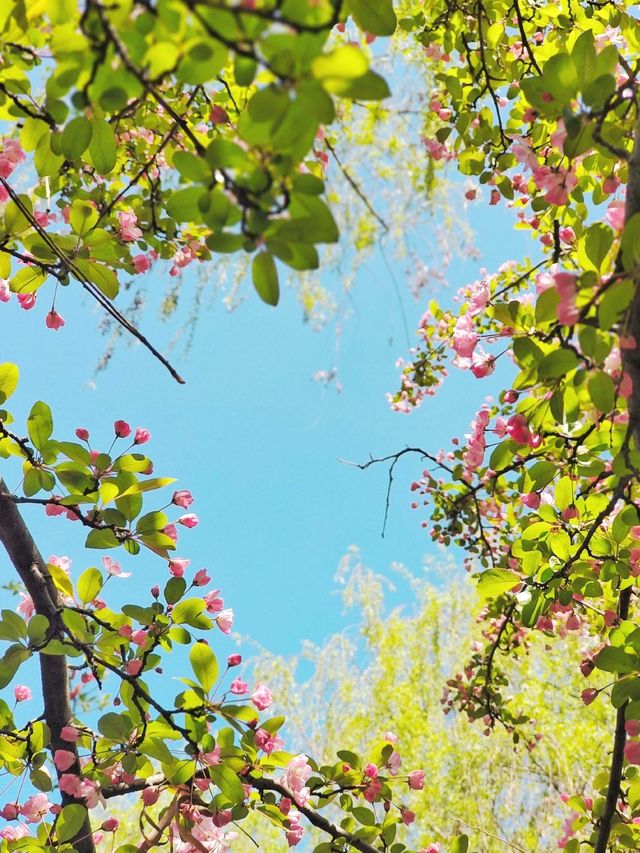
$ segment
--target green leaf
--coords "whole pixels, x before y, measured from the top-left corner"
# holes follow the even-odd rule
[[[393,7],[392,0],[349,0],[348,9],[360,29],[377,36],[391,36],[395,31],[397,22]]]
[[[71,804],[63,807],[59,814],[55,825],[58,842],[66,842],[75,838],[81,830],[87,816],[87,810],[84,806],[77,804]]]
[[[211,778],[231,805],[236,805],[244,802],[244,790],[237,775],[226,764],[210,766],[208,771]]]
[[[628,654],[621,648],[612,646],[606,646],[595,656],[594,661],[597,668],[604,671],[612,673],[630,673],[636,671],[639,666],[639,661],[637,656]]]
[[[560,510],[564,510],[574,503],[574,488],[572,480],[567,475],[559,480],[555,487],[555,501],[556,507]]]
[[[469,840],[468,836],[464,834],[455,838],[451,847],[451,853],[467,853],[469,846]]]
[[[19,369],[17,365],[9,362],[0,363],[0,403],[4,403],[15,391],[19,380]]]
[[[72,160],[79,158],[86,150],[90,145],[92,137],[92,126],[89,120],[83,116],[80,116],[71,120],[65,127],[62,133],[61,140],[61,148],[62,152],[67,159]]]
[[[101,717],[98,721],[98,729],[105,737],[114,740],[125,741],[130,735],[132,728],[132,722],[128,715],[109,712]]]
[[[311,64],[311,69],[315,78],[326,84],[328,80],[343,81],[354,80],[364,75],[369,70],[369,60],[361,49],[354,45],[346,45],[337,48],[328,53],[316,57]]]
[[[21,268],[10,281],[10,288],[12,292],[19,293],[32,293],[38,290],[47,280],[47,275],[42,273],[36,266]]]
[[[217,659],[214,653],[206,643],[202,642],[196,642],[191,649],[189,657],[190,663],[194,673],[198,681],[207,694],[209,693],[217,680],[219,673],[219,667]]]
[[[112,127],[103,119],[91,119],[92,136],[89,148],[89,155],[94,166],[100,175],[106,175],[112,171],[116,163],[117,155],[115,136]]]
[[[164,596],[167,603],[173,605],[181,599],[186,590],[186,582],[184,578],[172,577],[165,586],[164,591]]]
[[[98,222],[98,213],[95,207],[85,200],[75,199],[71,205],[69,215],[69,221],[73,232],[79,236],[83,236]]]
[[[370,70],[356,80],[337,80],[331,79],[324,81],[324,88],[333,94],[361,101],[376,101],[383,100],[391,95],[391,91],[385,79],[376,72]]]
[[[76,277],[81,281],[87,280],[94,285],[106,296],[110,299],[115,298],[119,291],[119,285],[117,276],[113,269],[103,264],[84,259],[76,258],[73,263],[81,275]]]
[[[104,583],[101,572],[96,567],[90,567],[81,574],[77,582],[77,590],[80,601],[84,604],[91,602],[99,593]]]
[[[105,529],[93,529],[88,535],[85,541],[85,547],[96,549],[105,549],[117,547],[121,544],[111,528]]]
[[[576,368],[579,362],[576,354],[572,350],[561,348],[546,355],[538,365],[538,374],[541,380],[547,379],[560,378]]]
[[[135,483],[123,491],[118,497],[122,497],[145,492],[162,488],[175,482],[177,478],[168,478],[153,478]]]
[[[496,597],[510,590],[520,582],[520,578],[510,571],[503,569],[491,569],[482,573],[479,578],[478,585],[478,591],[482,598],[489,598]]]
[[[51,436],[53,429],[53,425],[51,411],[48,405],[44,402],[38,401],[33,406],[27,420],[27,429],[32,442],[36,449],[42,451]]]
[[[254,256],[252,267],[252,273],[253,283],[256,290],[261,299],[267,304],[273,306],[277,306],[279,299],[279,286],[277,269],[272,255],[268,252],[261,251]]]
[[[603,371],[599,371],[589,376],[588,387],[590,397],[595,407],[603,414],[607,414],[612,411],[615,405],[616,394],[614,382],[611,377]]]

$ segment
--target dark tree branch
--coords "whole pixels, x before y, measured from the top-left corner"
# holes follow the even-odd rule
[[[44,561],[23,519],[11,498],[4,481],[0,478],[0,540],[34,604],[36,612],[48,618],[52,636],[61,640],[64,636],[60,615],[62,605],[58,593]],[[75,753],[75,761],[68,771],[80,775],[80,766],[75,745],[61,739],[61,729],[73,722],[69,697],[67,664],[65,655],[47,655],[40,653],[40,667],[45,721],[51,732],[50,750],[52,754],[59,748]],[[83,825],[71,843],[79,853],[95,853],[91,825],[87,811]],[[61,797],[63,805],[80,802],[74,798],[62,792]]]
[[[623,770],[624,750],[626,740],[625,717],[627,701],[617,710],[611,763],[604,810],[599,822],[598,833],[593,853],[606,853],[612,826],[612,822],[616,812]],[[620,592],[619,598],[618,615],[624,621],[628,616],[632,587],[628,587]]]

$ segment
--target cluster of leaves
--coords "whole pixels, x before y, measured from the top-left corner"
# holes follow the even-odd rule
[[[23,496],[10,494],[2,481],[0,534],[15,562],[25,588],[18,612],[4,609],[0,621],[0,639],[7,644],[0,661],[0,689],[8,688],[31,657],[41,656],[45,714],[22,725],[6,701],[0,699],[0,763],[10,783],[0,810],[7,823],[0,836],[9,849],[93,851],[94,841],[87,812],[113,798],[141,791],[139,827],[145,850],[168,843],[184,845],[184,851],[202,850],[204,840],[225,851],[235,836],[232,827],[251,815],[261,815],[283,832],[290,846],[302,838],[302,815],[331,840],[318,845],[319,853],[344,849],[406,851],[396,833],[410,812],[394,803],[398,783],[407,790],[407,776],[398,776],[393,741],[383,740],[365,762],[355,753],[338,752],[337,760],[319,764],[306,756],[287,753],[279,733],[285,718],[260,716],[273,702],[269,689],[261,683],[252,691],[240,677],[226,685],[229,670],[241,662],[240,654],[230,656],[223,671],[205,635],[217,626],[229,634],[233,616],[216,590],[203,595],[194,593],[211,582],[205,570],[198,571],[190,583],[183,577],[189,561],[169,559],[177,537],[163,511],[142,513],[143,494],[173,483],[171,479],[147,477],[152,466],[146,455],[126,451],[117,456],[86,449],[88,434],[78,429],[82,443],[54,441],[51,413],[45,403],[35,403],[27,420],[28,437],[17,436],[7,409],[0,410],[1,454],[23,460]],[[89,527],[87,548],[123,547],[134,556],[144,547],[169,561],[170,580],[150,589],[150,600],[113,609],[104,600],[106,583],[113,577],[129,577],[111,557],[103,557],[104,570],[89,566],[73,581],[68,560],[53,557],[47,564],[22,541],[13,549],[19,523],[7,508],[24,502],[42,504],[49,514],[65,514]],[[70,680],[79,679],[82,685],[96,685],[103,709],[111,697],[113,708],[97,718],[65,715]],[[167,656],[188,648],[189,677],[179,676],[179,690],[172,697],[162,683]],[[3,405],[16,388],[18,372],[14,364],[0,365],[0,389]],[[337,826],[319,812],[337,807],[345,815]],[[130,433],[128,424],[116,420],[114,443]],[[189,505],[189,492],[174,492],[173,505]],[[17,702],[31,698],[20,684],[14,689]],[[138,429],[133,444],[147,442],[148,432]],[[47,799],[55,788],[61,795],[61,805]],[[124,843],[120,853],[132,853],[140,847]],[[38,825],[34,836],[20,819]],[[36,496],[62,488],[64,495]],[[102,828],[112,832],[115,824],[105,821]],[[80,684],[70,692],[77,699]]]
[[[150,263],[156,257],[174,260],[174,274],[194,259],[206,259],[217,253],[249,252],[253,257],[253,280],[259,295],[270,304],[278,303],[276,258],[297,271],[318,267],[317,245],[337,240],[336,224],[324,200],[323,166],[312,154],[318,128],[335,120],[336,99],[379,100],[390,94],[385,81],[371,67],[367,52],[354,44],[328,44],[334,25],[351,14],[359,27],[375,35],[390,35],[396,27],[391,3],[336,2],[243,4],[184,2],[150,4],[129,0],[109,5],[93,0],[81,8],[72,3],[7,4],[0,19],[3,34],[0,117],[12,126],[10,134],[29,155],[37,182],[29,193],[16,193],[3,176],[2,191],[6,200],[0,274],[18,294],[35,293],[51,275],[62,285],[77,279],[103,303],[117,296],[120,274],[141,271],[134,261],[133,245]],[[63,213],[71,233],[51,225],[52,216]],[[16,272],[11,269],[12,256],[28,265]],[[38,95],[42,74],[47,76],[44,98]],[[121,223],[128,216],[129,232]]]
[[[582,697],[587,705],[605,691],[617,711],[611,769],[595,778],[592,807],[582,806],[574,827],[598,851],[638,848],[640,806],[636,794],[636,722],[640,715],[640,661],[635,614],[640,532],[638,422],[640,333],[637,288],[638,241],[637,82],[640,26],[628,4],[548,4],[525,8],[518,2],[440,3],[400,20],[424,45],[438,84],[430,103],[442,126],[425,143],[436,158],[455,160],[459,170],[489,188],[492,205],[507,199],[524,227],[539,241],[541,261],[504,264],[499,272],[460,290],[461,307],[453,310],[432,304],[420,323],[419,344],[403,372],[401,390],[391,399],[395,408],[409,412],[440,385],[448,361],[481,379],[492,374],[498,359],[511,355],[516,369],[510,387],[476,413],[466,445],[423,457],[430,463],[413,485],[416,506],[430,505],[432,538],[460,545],[480,562],[479,589],[488,600],[486,646],[475,652],[463,679],[452,685],[456,704],[491,728],[499,720],[517,738],[528,717],[508,702],[509,681],[497,662],[500,654],[516,655],[532,630],[562,637],[575,630],[590,638],[590,650],[574,663],[587,678],[595,668],[613,677],[608,687],[586,688]],[[567,840],[566,850],[579,850],[579,839]]]

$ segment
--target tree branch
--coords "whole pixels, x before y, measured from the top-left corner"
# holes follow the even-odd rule
[[[38,549],[4,482],[0,478],[0,540],[34,604],[36,612],[46,617],[53,632],[52,636],[61,639],[63,635],[60,619],[61,603],[58,592],[48,571],[47,566]],[[75,744],[67,742],[61,738],[61,729],[73,722],[69,696],[67,663],[65,655],[46,655],[39,653],[44,710],[44,719],[50,730],[51,736],[50,750],[52,754],[59,748],[75,753],[75,763],[66,771],[79,775],[81,771]],[[69,840],[78,853],[95,853],[91,825],[87,811],[84,822],[75,838]],[[62,792],[61,797],[63,805],[82,802]]]

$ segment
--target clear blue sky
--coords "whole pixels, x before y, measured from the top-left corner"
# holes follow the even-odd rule
[[[366,564],[383,571],[395,559],[418,571],[424,554],[434,550],[410,506],[409,483],[420,470],[419,458],[408,458],[397,468],[386,538],[380,539],[388,470],[381,466],[363,473],[339,463],[338,457],[359,460],[392,452],[408,444],[436,450],[466,431],[476,409],[493,386],[455,372],[437,398],[409,417],[390,412],[384,394],[397,386],[396,357],[406,355],[405,332],[397,295],[378,257],[373,259],[375,274],[363,268],[353,293],[351,318],[345,323],[338,366],[344,391],[339,395],[310,380],[316,370],[333,365],[335,340],[331,329],[318,335],[304,325],[293,292],[285,292],[277,310],[267,308],[253,295],[232,315],[217,305],[203,313],[191,355],[177,365],[189,381],[179,387],[141,347],[119,349],[94,390],[87,386],[106,342],[95,329],[99,317],[88,300],[66,290],[59,294],[57,307],[68,323],[57,333],[44,328],[45,296],[33,311],[23,312],[14,301],[0,307],[2,330],[0,361],[16,361],[22,368],[21,384],[12,409],[22,418],[38,397],[51,403],[56,421],[55,437],[66,438],[80,424],[91,430],[95,446],[109,446],[115,417],[149,428],[154,438],[148,448],[158,474],[178,477],[178,486],[192,489],[201,525],[181,537],[178,554],[192,559],[192,568],[206,567],[236,613],[236,629],[277,653],[294,653],[305,638],[318,642],[343,627],[344,617],[333,577],[338,562],[352,543],[361,547]],[[470,215],[483,261],[455,262],[448,275],[454,288],[476,277],[481,265],[492,269],[503,261],[536,250],[529,240],[513,234],[511,214],[481,202]],[[81,548],[82,531],[60,519],[46,519],[40,509],[24,511],[44,555],[67,554],[74,559],[74,574],[96,561]],[[165,564],[151,554],[132,558],[122,553],[122,564],[136,574],[128,583],[148,587],[168,576]],[[152,313],[140,325],[153,340],[165,345],[170,334]],[[403,292],[404,312],[412,331],[425,306]],[[165,283],[155,269],[150,284],[161,292]],[[186,274],[184,287],[194,286],[193,273]],[[393,269],[402,287],[403,268]]]

